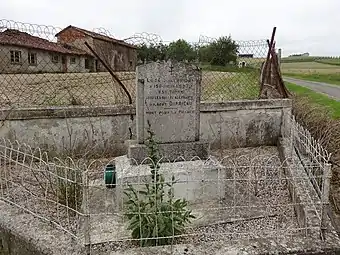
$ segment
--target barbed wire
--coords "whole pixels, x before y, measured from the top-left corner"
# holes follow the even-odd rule
[[[138,44],[136,45],[144,44],[148,45],[153,44],[159,44],[164,43],[164,42],[160,36],[156,34],[144,32],[140,33],[137,33],[132,36],[125,39],[123,40],[129,43]]]

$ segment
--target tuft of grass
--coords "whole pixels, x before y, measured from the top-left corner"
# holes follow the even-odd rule
[[[294,94],[299,97],[303,97],[307,99],[311,104],[314,104],[325,108],[329,111],[329,115],[334,119],[340,119],[340,102],[330,98],[324,94],[318,93],[310,89],[300,86],[291,83],[285,82],[286,85],[289,90]]]
[[[82,201],[82,172],[78,169],[57,168],[57,187],[56,194],[58,202],[72,209],[69,213],[73,214],[80,209]]]
[[[287,76],[305,80],[321,82],[333,84],[338,85],[340,85],[340,73],[329,74],[313,73],[286,73],[283,75]]]

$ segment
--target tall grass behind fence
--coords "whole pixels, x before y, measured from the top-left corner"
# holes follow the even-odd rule
[[[74,35],[58,27],[23,23],[5,20],[0,20],[0,107],[58,106],[79,105],[88,106],[103,105],[128,104],[134,101],[136,96],[135,85],[135,67],[143,62],[137,53],[142,45],[170,45],[156,35],[145,33],[136,34],[123,40],[114,39],[107,30],[96,30],[88,31],[81,28],[74,28]],[[259,92],[259,78],[261,64],[266,56],[268,47],[265,41],[237,41],[239,56],[231,63],[220,65],[213,63],[213,58],[202,61],[199,56],[198,50],[218,40],[216,39],[200,36],[198,42],[190,43],[190,47],[197,56],[190,61],[202,68],[202,100],[213,101],[221,101],[241,99],[257,99]],[[112,71],[110,75],[108,68]]]

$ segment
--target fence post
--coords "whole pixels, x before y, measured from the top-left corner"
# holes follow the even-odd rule
[[[329,206],[329,194],[330,188],[331,168],[331,164],[327,163],[325,163],[324,168],[322,179],[323,179],[322,182],[323,183],[322,187],[322,191],[321,202],[322,206],[321,225],[321,234],[324,239],[325,239],[325,232],[327,229],[327,225],[326,221],[327,217],[327,210]]]
[[[278,65],[280,69],[281,67],[281,61],[282,49],[280,49],[282,48],[278,49]],[[281,72],[281,69],[280,70]]]
[[[86,247],[86,254],[89,255],[91,251],[90,228],[90,221],[89,202],[89,188],[88,173],[86,169],[83,173],[82,177],[83,189],[83,203],[84,223],[83,230],[85,249]]]
[[[294,161],[294,156],[293,158],[294,154],[295,146],[294,141],[295,135],[296,121],[294,115],[290,115],[290,124],[289,122],[290,126],[290,151],[291,155],[290,156],[293,163]]]

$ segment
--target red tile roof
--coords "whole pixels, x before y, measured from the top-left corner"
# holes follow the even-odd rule
[[[131,44],[124,42],[126,41],[116,39],[111,37],[94,32],[84,29],[70,25],[69,26],[65,28],[56,34],[55,36],[57,36],[64,31],[68,29],[72,28],[85,34],[96,39],[102,40],[115,43],[131,48],[137,48],[137,47]]]
[[[80,55],[89,55],[85,51],[81,50],[69,45],[62,45],[57,43],[51,42],[45,39],[38,37],[30,35],[30,34],[13,29],[8,29],[0,33],[0,44],[5,45],[12,45],[19,46],[27,48],[37,49],[65,54]]]

